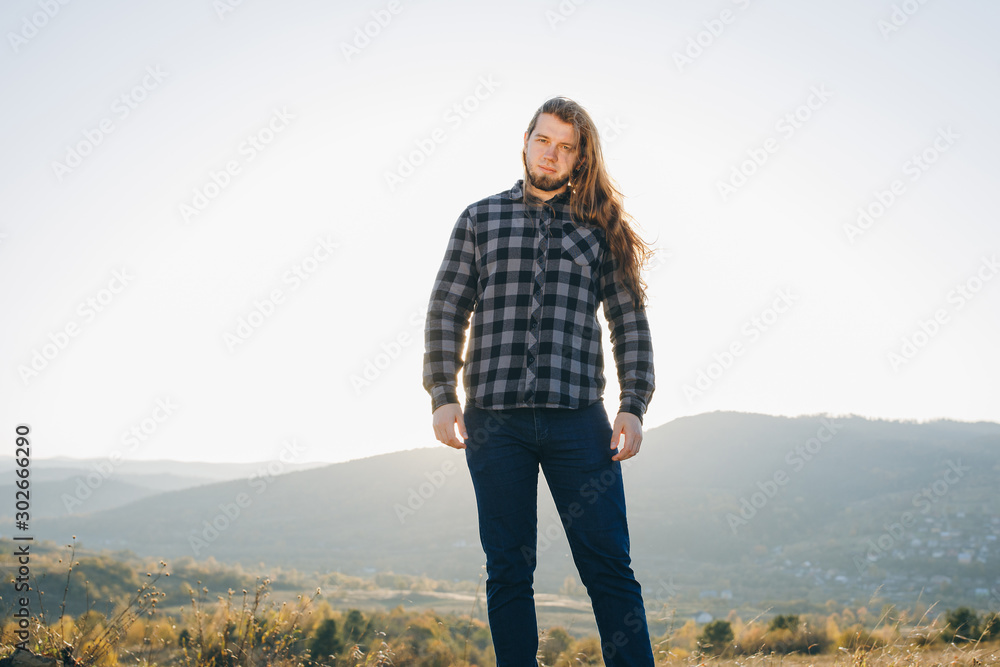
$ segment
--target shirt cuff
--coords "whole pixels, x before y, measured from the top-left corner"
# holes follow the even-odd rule
[[[639,419],[641,425],[643,422],[643,418],[646,406],[641,400],[633,396],[625,396],[621,401],[619,412],[624,412],[636,415]]]
[[[433,387],[431,392],[432,404],[432,413],[442,406],[451,403],[460,404],[455,388],[447,385],[438,385]]]

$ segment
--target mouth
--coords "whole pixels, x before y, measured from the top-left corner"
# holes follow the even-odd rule
[[[547,173],[555,173],[555,170],[551,168],[541,165],[539,165],[539,169]]]

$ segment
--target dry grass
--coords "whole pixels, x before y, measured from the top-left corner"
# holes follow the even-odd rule
[[[80,667],[156,666],[199,667],[397,667],[493,665],[491,651],[480,646],[474,658],[469,634],[486,632],[483,623],[474,620],[480,587],[466,618],[442,619],[429,612],[421,614],[399,610],[398,615],[380,616],[376,633],[361,646],[348,644],[337,658],[312,661],[306,648],[317,627],[312,608],[320,592],[278,604],[270,598],[269,580],[261,577],[254,588],[208,601],[208,588],[189,589],[191,605],[178,617],[161,614],[156,607],[163,594],[154,587],[159,576],[168,576],[165,562],[113,613],[106,615],[90,610],[73,620],[65,613],[66,599],[75,562],[75,540],[69,554],[66,587],[55,619],[44,610],[33,619],[34,651],[51,656],[74,657]],[[930,608],[918,619],[904,621],[907,615],[887,606],[870,629],[855,624],[843,629],[827,617],[827,627],[810,629],[805,620],[797,627],[764,623],[759,616],[745,624],[737,620],[728,646],[715,647],[719,655],[702,646],[693,620],[676,629],[671,619],[667,634],[654,645],[657,664],[681,667],[978,667],[1000,664],[1000,642],[985,642],[986,633],[963,643],[945,644],[940,620],[929,619]],[[559,643],[547,636],[541,644],[552,667],[602,664],[599,640],[594,636],[575,639],[562,630]],[[8,631],[0,624],[0,653],[8,654],[13,648]],[[774,647],[824,652],[814,655],[771,652]],[[450,645],[441,641],[452,633]]]
[[[701,656],[692,656],[683,659],[666,656],[664,660],[657,660],[657,664],[698,667],[873,667],[978,667],[986,665],[1000,665],[1000,646],[994,643],[988,645],[975,644],[927,647],[913,645],[907,646],[895,645],[867,650],[860,649],[853,652],[841,649],[838,653],[812,656],[790,655],[757,655],[728,658]]]

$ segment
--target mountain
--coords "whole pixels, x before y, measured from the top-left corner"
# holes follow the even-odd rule
[[[177,477],[211,481],[231,480],[247,476],[260,468],[276,462],[267,461],[243,463],[193,462],[166,460],[128,460],[114,459],[110,456],[102,458],[77,459],[66,457],[40,458],[31,459],[32,477],[48,480],[62,479],[81,474],[85,475],[92,472],[113,471],[115,475],[172,475]],[[283,470],[290,471],[307,469],[323,465],[319,463],[281,463]],[[13,458],[0,459],[0,473],[15,469],[15,463]]]
[[[256,471],[280,463],[282,470],[297,470],[308,469],[322,464],[289,464],[282,462],[264,462],[237,464],[171,461],[130,461],[110,458],[96,459],[73,459],[65,457],[32,460],[31,469],[31,487],[33,493],[31,515],[35,520],[85,513],[89,514],[126,505],[136,500],[163,492],[183,489],[217,482],[244,478]],[[10,483],[0,483],[0,497],[14,497],[13,475],[4,474],[2,478]],[[0,461],[0,473],[6,473],[15,467],[12,458]]]
[[[58,474],[67,474],[63,477],[50,478],[48,470],[39,474],[32,470],[33,479],[31,483],[32,499],[31,514],[37,520],[85,512],[92,513],[126,505],[136,500],[164,492],[210,483],[208,479],[168,475],[120,475],[105,478],[97,474],[89,476],[76,470],[59,469]],[[0,497],[13,498],[16,490],[13,483],[0,485]]]
[[[1000,479],[1000,424],[941,421],[922,423],[821,416],[791,418],[717,411],[676,420],[645,432],[641,453],[625,466],[633,565],[651,600],[661,603],[674,596],[697,596],[706,609],[795,598],[807,607],[831,600],[865,602],[874,590],[888,599],[910,599],[926,589],[945,599],[1000,594],[998,483]],[[34,523],[38,536],[62,543],[73,533],[88,547],[124,548],[166,560],[183,556],[353,574],[389,571],[427,575],[437,579],[478,579],[484,559],[478,540],[474,495],[462,452],[444,447],[405,451],[274,476],[254,472],[244,478],[150,495],[111,509]],[[547,489],[539,497],[539,563],[535,590],[556,592],[575,571]]]

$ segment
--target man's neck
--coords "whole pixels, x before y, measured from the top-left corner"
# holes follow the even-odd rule
[[[531,198],[540,202],[545,203],[561,195],[567,191],[569,185],[565,185],[560,189],[553,191],[546,191],[540,190],[531,185],[529,182],[525,181],[525,193]]]

